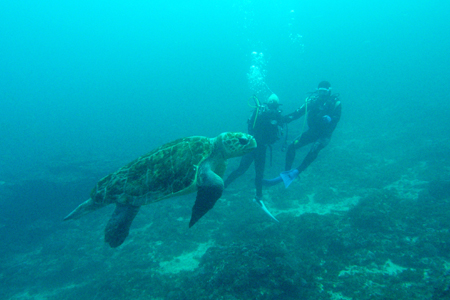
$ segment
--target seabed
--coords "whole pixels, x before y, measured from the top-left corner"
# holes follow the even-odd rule
[[[29,229],[30,235],[45,232],[40,239],[25,249],[14,251],[7,247],[0,257],[0,299],[109,299],[287,299],[450,299],[450,199],[432,197],[428,191],[428,183],[438,173],[448,171],[437,163],[430,163],[425,160],[411,160],[401,154],[389,155],[385,153],[370,154],[366,152],[349,153],[349,148],[331,146],[287,190],[281,185],[264,190],[264,202],[280,222],[274,222],[251,200],[254,194],[252,170],[239,178],[223,195],[214,208],[194,228],[188,229],[188,222],[195,195],[190,195],[142,207],[124,244],[115,250],[110,248],[103,242],[103,231],[113,207],[102,209],[74,222],[56,222],[36,221]],[[267,172],[274,174],[276,169],[268,167]]]

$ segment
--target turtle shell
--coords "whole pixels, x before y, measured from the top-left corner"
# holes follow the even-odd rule
[[[91,193],[91,198],[97,203],[102,203],[107,204],[116,202],[137,205],[143,205],[155,202],[177,195],[189,193],[195,191],[198,165],[205,159],[209,157],[213,149],[213,145],[210,138],[198,136],[192,137],[182,138],[166,144],[135,160],[111,174],[101,179]]]

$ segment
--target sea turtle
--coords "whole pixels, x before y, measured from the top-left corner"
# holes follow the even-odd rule
[[[251,135],[238,132],[225,132],[214,138],[199,136],[188,137],[179,139],[166,144],[135,160],[99,181],[90,194],[91,198],[81,204],[63,220],[78,218],[87,213],[110,204],[115,203],[116,207],[105,229],[105,241],[113,248],[120,246],[128,235],[130,226],[141,206],[172,197],[197,192],[197,196],[192,211],[189,227],[193,226],[206,212],[210,210],[221,196],[224,187],[222,178],[226,169],[227,159],[243,155],[253,150],[256,146],[256,141]]]

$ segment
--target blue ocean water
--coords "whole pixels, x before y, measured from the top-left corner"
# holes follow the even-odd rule
[[[3,1],[0,5],[0,253],[2,262],[12,262],[0,271],[0,278],[6,278],[3,299],[34,299],[40,296],[55,299],[74,299],[79,296],[102,299],[104,284],[89,259],[117,271],[123,263],[117,256],[131,258],[124,248],[120,255],[103,248],[102,233],[110,211],[101,212],[84,223],[61,223],[62,218],[88,197],[91,189],[99,179],[139,156],[162,144],[181,137],[196,135],[213,137],[225,131],[246,131],[246,121],[250,113],[249,97],[256,93],[263,101],[272,91],[279,96],[284,113],[292,112],[302,104],[308,92],[314,91],[320,81],[330,80],[334,92],[341,94],[343,114],[331,144],[314,164],[309,177],[321,182],[331,179],[347,197],[365,197],[371,188],[389,189],[402,178],[427,182],[437,179],[449,179],[449,94],[450,4],[445,1],[265,1],[159,1]],[[222,246],[234,242],[245,243],[246,237],[235,236],[237,218],[225,229],[219,226],[229,215],[215,211],[216,227],[179,234],[179,253],[164,252],[151,261],[168,260],[211,238]],[[191,203],[176,202],[180,209],[166,218],[157,213],[158,209],[169,215],[170,204],[158,204],[146,214],[153,219],[136,219],[136,229],[160,220],[159,226],[170,231],[172,220],[189,215]],[[251,170],[228,197],[251,200],[254,189]],[[273,164],[265,173],[275,176],[283,167],[284,154],[274,145]],[[142,299],[179,297],[165,294],[170,288],[155,293],[136,283],[132,288],[141,290]],[[288,198],[295,202],[300,196],[276,190],[268,192],[272,199]],[[125,298],[139,298],[131,292],[123,289],[107,294]],[[50,260],[50,275],[39,277],[40,264]],[[291,140],[300,132],[302,120],[289,126]],[[235,299],[256,299],[255,295],[223,292],[220,296],[234,295]],[[262,216],[250,227],[264,235],[262,227],[267,220]],[[430,240],[441,262],[450,258]],[[165,233],[157,231],[153,237],[164,245]],[[85,266],[75,265],[87,252],[90,256]],[[278,210],[296,207],[280,200]],[[356,192],[354,184],[363,186],[364,179],[368,190]],[[299,232],[284,232],[285,243]],[[268,299],[274,295],[265,290],[257,299]],[[71,285],[76,284],[92,287],[81,292]],[[214,230],[224,231],[221,243]],[[160,286],[171,286],[163,277]],[[229,167],[236,167],[239,160],[232,160]],[[356,298],[350,291],[340,293]],[[411,179],[409,171],[419,177]],[[92,233],[83,238],[84,230]],[[441,243],[450,243],[441,236]],[[146,243],[156,242],[149,237]],[[306,281],[314,281],[312,274]],[[297,217],[291,216],[287,224]]]

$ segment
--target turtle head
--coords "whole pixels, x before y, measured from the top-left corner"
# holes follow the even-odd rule
[[[221,150],[225,159],[241,156],[245,154],[250,152],[255,149],[257,145],[256,141],[253,136],[245,133],[239,132],[226,132],[221,134],[216,138],[216,142],[217,148]]]

